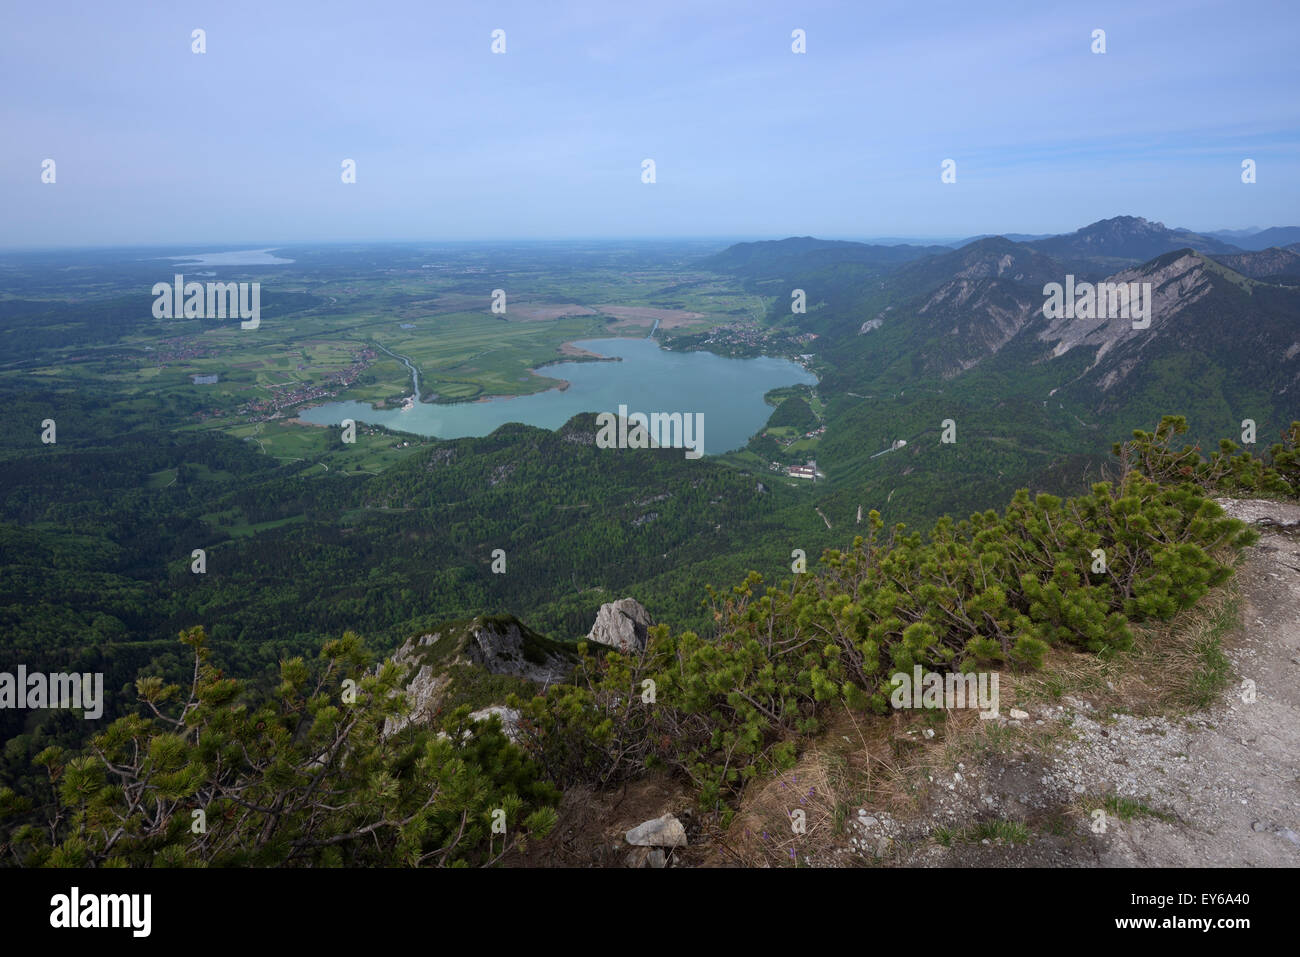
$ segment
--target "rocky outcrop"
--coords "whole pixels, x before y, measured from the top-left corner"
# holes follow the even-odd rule
[[[500,719],[505,735],[512,741],[518,743],[520,739],[518,725],[521,714],[519,710],[500,705],[495,705],[472,712],[469,716],[472,721],[485,721],[495,715]]]
[[[506,674],[524,678],[542,684],[555,683],[568,678],[573,658],[565,648],[532,631],[512,617],[475,619],[469,631],[469,640],[465,642],[465,652],[469,660],[495,674]]]
[[[433,723],[455,688],[457,666],[470,666],[483,669],[491,674],[512,676],[544,686],[566,680],[576,659],[576,649],[551,640],[533,631],[511,616],[481,616],[471,620],[445,623],[434,630],[408,639],[394,655],[392,660],[408,669],[406,695],[409,710],[405,715],[387,719],[384,734],[392,734],[411,723]],[[498,704],[471,715],[479,720],[490,712],[499,714],[508,735],[513,733],[519,715]]]
[[[466,704],[479,708],[469,716],[478,722],[497,714],[508,737],[517,741],[520,712],[502,705],[506,692],[525,693],[526,686],[502,689],[500,678],[493,683],[481,681],[480,669],[492,675],[507,676],[543,687],[568,680],[577,658],[576,647],[551,640],[532,630],[512,616],[481,616],[469,620],[449,622],[407,640],[393,656],[393,661],[407,669],[407,713],[386,720],[384,735],[393,734],[413,723],[436,725],[449,709]],[[628,654],[640,652],[645,647],[652,622],[647,610],[632,598],[626,598],[601,606],[587,640]]]
[[[644,649],[648,638],[648,629],[653,623],[646,609],[634,599],[626,598],[600,606],[596,619],[587,637],[588,641],[605,645],[625,654],[638,653]]]

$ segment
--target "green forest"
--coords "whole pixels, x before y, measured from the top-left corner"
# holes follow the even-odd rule
[[[743,785],[760,772],[791,767],[800,749],[820,731],[819,715],[836,703],[868,716],[884,712],[895,669],[1036,669],[1053,645],[1106,656],[1130,645],[1130,623],[1169,619],[1230,577],[1235,554],[1259,536],[1212,501],[1215,491],[1300,497],[1300,421],[1261,459],[1227,441],[1207,458],[1181,440],[1187,421],[1167,416],[1157,429],[1115,445],[1121,476],[1070,499],[1018,492],[1003,512],[987,510],[960,522],[942,518],[925,537],[897,526],[887,534],[877,511],[847,549],[827,549],[817,571],[765,585],[754,571],[727,594],[706,589],[715,625],[706,632],[659,624],[642,653],[588,657],[585,642],[571,681],[508,703],[522,710],[521,741],[511,744],[497,719],[472,724],[465,705],[445,717],[440,730],[416,724],[386,735],[383,723],[405,707],[403,670],[390,660],[374,666],[372,653],[352,630],[323,643],[317,655],[285,657],[272,686],[252,687],[217,668],[203,627],[182,630],[177,654],[189,664],[183,685],[149,674],[135,681],[136,704],[95,734],[88,746],[50,741],[29,757],[34,768],[0,791],[0,845],[9,863],[52,866],[234,866],[491,865],[554,828],[559,794],[568,787],[610,788],[657,767],[690,781],[702,808],[726,820]]]

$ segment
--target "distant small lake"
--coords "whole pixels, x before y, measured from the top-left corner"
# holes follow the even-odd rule
[[[186,256],[176,256],[164,257],[173,260],[182,261],[184,265],[225,266],[269,265],[293,263],[294,260],[275,257],[268,249],[258,250],[244,250],[195,254]]]
[[[448,405],[417,402],[410,410],[373,410],[369,403],[351,401],[328,403],[300,413],[299,418],[309,423],[337,425],[345,418],[407,432],[444,439],[486,436],[503,424],[515,422],[555,430],[579,412],[617,412],[621,403],[630,412],[700,413],[704,415],[704,453],[717,454],[742,447],[765,424],[773,409],[763,401],[763,394],[776,387],[817,383],[816,377],[793,361],[769,357],[745,359],[726,358],[707,352],[672,352],[647,339],[616,338],[579,341],[576,346],[623,361],[558,363],[538,370],[546,376],[568,380],[570,387],[530,395]]]

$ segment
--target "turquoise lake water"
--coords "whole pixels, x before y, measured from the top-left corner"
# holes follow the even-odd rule
[[[705,454],[717,454],[742,447],[765,424],[773,409],[762,400],[766,391],[783,386],[817,383],[816,377],[795,362],[777,358],[733,359],[706,352],[675,352],[663,350],[654,340],[618,338],[579,341],[577,346],[622,361],[568,362],[543,367],[542,374],[570,382],[568,390],[555,389],[531,395],[455,404],[416,403],[414,408],[373,410],[368,403],[349,401],[328,403],[302,412],[298,418],[316,424],[338,424],[347,418],[411,433],[442,438],[486,436],[505,423],[516,422],[554,430],[580,412],[615,412],[624,404],[628,412],[703,413]]]

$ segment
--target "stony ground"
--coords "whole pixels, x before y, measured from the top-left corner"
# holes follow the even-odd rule
[[[1223,640],[1235,677],[1218,705],[1175,718],[1101,712],[1090,702],[1066,696],[1059,704],[1028,707],[1027,716],[1014,723],[1044,744],[981,755],[935,778],[923,813],[899,818],[863,810],[854,820],[853,851],[864,860],[903,866],[1300,866],[1300,507],[1274,503],[1225,500],[1227,511],[1259,526],[1261,537],[1237,572],[1242,623]]]

